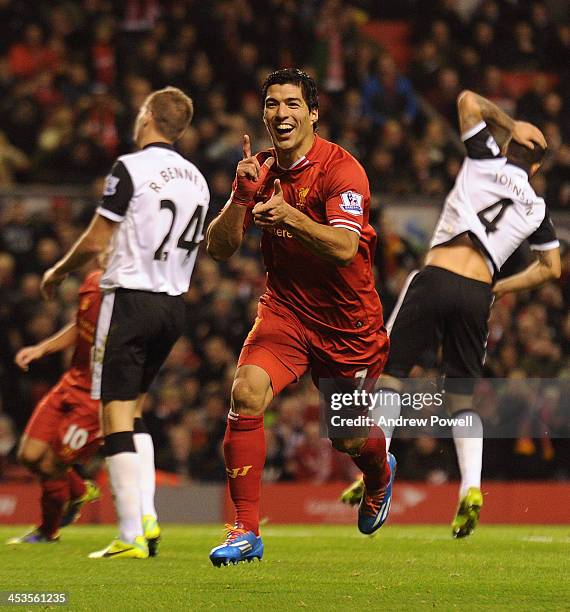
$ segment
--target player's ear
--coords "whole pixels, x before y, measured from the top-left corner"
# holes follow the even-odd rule
[[[142,125],[146,126],[150,123],[153,118],[153,115],[151,110],[150,109],[146,109],[142,116]]]
[[[536,162],[535,164],[531,165],[529,175],[531,177],[535,175],[539,170],[542,164],[542,162]]]
[[[315,109],[310,110],[309,115],[311,124],[314,125],[318,120],[319,113],[317,108],[313,108]]]

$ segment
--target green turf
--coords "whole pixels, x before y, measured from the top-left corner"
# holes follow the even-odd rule
[[[67,591],[71,605],[63,609],[100,611],[115,610],[186,610],[203,609],[271,611],[305,608],[317,610],[409,610],[433,608],[443,610],[557,610],[570,609],[570,529],[562,527],[528,526],[481,526],[472,537],[459,541],[452,540],[446,526],[385,526],[375,538],[360,536],[355,528],[340,526],[267,526],[263,532],[266,553],[263,562],[213,569],[207,557],[210,548],[220,542],[220,528],[165,525],[159,558],[145,560],[91,560],[86,557],[89,552],[105,546],[113,537],[115,529],[108,527],[69,527],[63,531],[61,543],[50,545],[6,546],[0,550],[0,591]],[[23,532],[18,527],[1,527],[0,541]]]

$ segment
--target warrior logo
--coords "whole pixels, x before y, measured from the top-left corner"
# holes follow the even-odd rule
[[[226,471],[229,477],[234,479],[238,477],[239,476],[246,476],[249,471],[252,467],[252,465],[248,465],[243,467],[229,469],[231,468],[226,468]]]

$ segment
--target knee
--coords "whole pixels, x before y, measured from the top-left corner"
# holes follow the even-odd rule
[[[360,452],[366,441],[366,439],[362,438],[338,438],[334,439],[330,439],[333,446],[337,451],[345,453],[352,456],[357,456]]]
[[[49,449],[35,449],[30,445],[24,443],[19,447],[17,455],[18,461],[33,473],[39,476],[48,478],[55,477],[61,472],[63,468],[59,463],[53,452]]]
[[[232,410],[241,414],[254,415],[258,415],[262,414],[265,408],[266,392],[262,389],[254,387],[246,378],[237,378],[234,382],[232,389],[231,399],[232,403]]]
[[[60,459],[52,452],[48,451],[43,456],[38,465],[38,469],[41,475],[47,478],[59,478],[66,471],[67,467],[65,464],[61,463]]]

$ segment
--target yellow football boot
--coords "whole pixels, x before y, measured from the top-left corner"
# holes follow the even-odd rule
[[[113,540],[110,545],[103,549],[89,554],[89,558],[96,559],[117,559],[121,558],[140,559],[145,559],[149,557],[149,551],[145,536],[137,536],[134,543],[126,543],[119,539]]]
[[[342,493],[340,497],[340,502],[353,506],[359,504],[363,496],[364,490],[364,482],[362,478],[356,480],[346,489]]]
[[[149,552],[149,556],[153,557],[158,554],[158,547],[160,540],[161,530],[156,517],[149,515],[144,515],[142,520],[143,524],[143,529],[144,535],[147,541]]]
[[[452,536],[455,538],[463,538],[472,534],[479,521],[479,517],[483,502],[483,496],[480,489],[476,487],[470,487],[467,493],[460,501],[456,515],[452,522]]]

